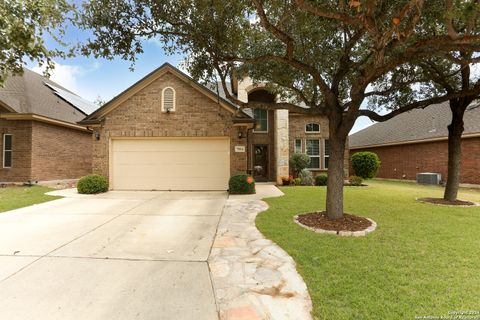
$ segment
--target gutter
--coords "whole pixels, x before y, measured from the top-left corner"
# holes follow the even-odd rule
[[[91,131],[86,128],[86,127],[81,125],[68,122],[47,117],[36,114],[30,113],[11,113],[7,114],[0,114],[0,119],[15,121],[15,120],[20,121],[37,121],[50,124],[64,127],[87,132]]]

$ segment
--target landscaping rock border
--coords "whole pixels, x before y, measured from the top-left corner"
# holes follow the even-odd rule
[[[367,218],[364,218],[368,220],[373,224],[364,230],[356,231],[342,231],[328,230],[310,227],[303,224],[298,221],[298,217],[302,214],[299,214],[293,217],[294,222],[303,228],[307,229],[316,233],[329,234],[342,236],[347,237],[351,236],[354,237],[358,237],[365,236],[370,233],[377,229],[377,223],[371,219]]]

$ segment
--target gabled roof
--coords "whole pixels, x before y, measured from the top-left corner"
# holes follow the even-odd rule
[[[25,114],[35,114],[53,119],[74,123],[82,119],[91,111],[94,105],[90,103],[54,82],[28,69],[24,69],[23,75],[12,76],[7,78],[4,87],[0,87],[0,104],[11,112]]]
[[[406,113],[401,114],[387,121],[375,124],[349,136],[349,146],[354,149],[357,148],[393,145],[398,144],[420,142],[426,140],[434,140],[443,139],[448,137],[448,126],[451,121],[451,111],[449,107],[449,101],[439,104],[430,106],[424,109],[416,109]],[[464,115],[464,136],[480,134],[480,101],[474,101],[467,109]]]
[[[207,87],[199,83],[189,76],[175,67],[168,63],[165,63],[135,83],[98,109],[79,123],[87,125],[96,123],[101,120],[110,112],[116,108],[122,103],[166,73],[170,72],[177,77],[205,95],[212,100],[219,103],[223,107],[233,113],[238,112],[238,106],[227,100],[223,91],[216,92],[216,86]],[[248,115],[242,112],[241,115],[250,119]]]

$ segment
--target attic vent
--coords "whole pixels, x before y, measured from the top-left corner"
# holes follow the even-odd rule
[[[167,112],[167,113],[176,111],[175,110],[175,91],[172,87],[167,87],[163,89],[162,94],[162,112]]]

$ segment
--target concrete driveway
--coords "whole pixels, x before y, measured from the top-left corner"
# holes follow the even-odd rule
[[[224,192],[110,192],[99,196],[74,196],[0,214],[0,319],[180,319],[218,319],[217,312],[207,261],[220,217],[227,197]]]

